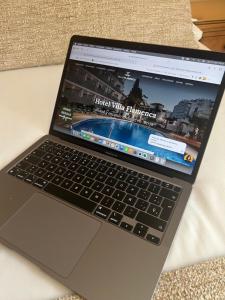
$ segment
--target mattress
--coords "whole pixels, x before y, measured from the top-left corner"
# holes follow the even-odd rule
[[[225,255],[225,224],[224,220],[225,210],[225,141],[224,137],[225,117],[225,98],[224,96],[208,143],[202,163],[187,206],[164,267],[164,272],[183,266],[206,260],[213,257]],[[48,132],[62,70],[62,65],[6,71],[0,73],[0,89],[1,93],[0,102],[0,169],[29,146]],[[47,275],[37,267],[13,251],[0,244],[0,300],[48,300],[64,295],[69,292],[65,287]]]

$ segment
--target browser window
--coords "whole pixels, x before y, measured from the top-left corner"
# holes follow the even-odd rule
[[[68,134],[111,149],[188,174],[192,173],[214,104],[218,92],[218,88],[222,80],[225,68],[223,64],[217,62],[185,57],[153,53],[75,43],[72,47],[67,67],[61,95],[58,103],[54,129]]]

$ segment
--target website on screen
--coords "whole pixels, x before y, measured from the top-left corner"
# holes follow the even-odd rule
[[[54,129],[97,144],[188,174],[192,173],[214,104],[223,75],[225,67],[215,62],[199,61],[184,57],[177,57],[169,55],[149,54],[133,51],[78,44],[73,44],[60,97],[57,108],[57,113],[54,125]]]

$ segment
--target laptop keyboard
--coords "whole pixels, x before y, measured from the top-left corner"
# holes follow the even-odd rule
[[[121,166],[74,149],[51,141],[46,141],[14,167],[8,171],[8,173],[32,185],[66,201],[67,201],[81,209],[123,229],[157,245],[159,244],[166,229],[169,220],[181,192],[181,188],[170,183],[159,179]]]

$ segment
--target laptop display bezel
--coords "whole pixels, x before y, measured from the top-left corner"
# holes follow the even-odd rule
[[[86,141],[76,137],[54,130],[54,123],[57,111],[57,105],[60,99],[62,89],[66,71],[72,46],[76,42],[103,46],[123,48],[123,49],[143,51],[172,55],[197,58],[201,59],[225,62],[225,53],[215,52],[210,51],[175,47],[132,42],[108,39],[80,36],[73,36],[70,41],[64,66],[58,92],[50,127],[49,133],[71,143],[77,144],[86,148],[121,159],[129,163],[145,168],[145,169],[155,171],[167,176],[181,179],[193,183],[197,175],[206,147],[218,109],[222,98],[225,85],[225,74],[220,85],[213,109],[210,117],[207,129],[204,135],[204,138],[201,144],[193,171],[191,175],[151,162],[123,153],[117,151],[91,142]]]

